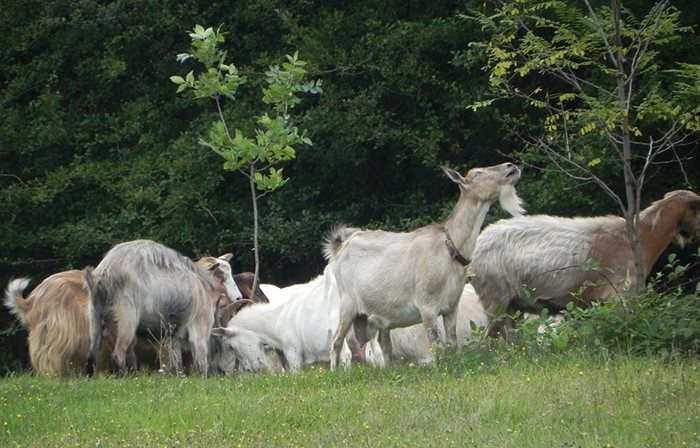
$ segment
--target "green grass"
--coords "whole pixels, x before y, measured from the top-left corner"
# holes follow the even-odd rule
[[[330,372],[319,367],[295,374],[247,375],[225,378],[178,378],[147,375],[129,378],[65,379],[42,379],[23,374],[0,379],[0,446],[44,447],[95,446],[234,446],[392,446],[559,447],[671,447],[700,446],[700,362],[695,359],[664,360],[646,357],[607,358],[568,354],[557,356],[520,356],[505,361],[469,362],[467,358],[449,360],[431,368],[403,367],[380,370],[357,366],[348,371]]]

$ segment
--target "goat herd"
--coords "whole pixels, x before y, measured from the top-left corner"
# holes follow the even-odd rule
[[[471,169],[464,177],[449,168],[443,171],[460,189],[459,199],[447,220],[404,233],[338,227],[330,232],[323,245],[328,264],[322,274],[307,283],[281,288],[265,284],[255,289],[251,274],[232,274],[229,254],[193,261],[155,241],[139,240],[114,245],[94,269],[72,270],[49,276],[24,298],[29,279],[13,279],[7,286],[4,303],[28,330],[29,355],[33,369],[40,375],[64,375],[115,368],[120,372],[146,365],[161,369],[164,359],[173,373],[194,370],[202,374],[286,369],[294,371],[312,363],[329,362],[332,369],[356,360],[380,367],[397,358],[425,364],[434,361],[430,346],[445,341],[459,348],[469,336],[469,321],[488,327],[491,334],[505,334],[511,321],[489,321],[499,310],[537,312],[544,308],[557,312],[573,299],[583,306],[595,299],[618,299],[620,291],[639,275],[648,276],[652,266],[672,240],[681,246],[700,239],[700,196],[690,191],[672,191],[641,212],[639,225],[645,272],[636,273],[624,219],[616,216],[565,218],[543,215],[526,217],[514,187],[522,173],[514,164]],[[490,205],[497,200],[513,218],[500,220],[480,231]],[[583,268],[592,259],[601,269]]]

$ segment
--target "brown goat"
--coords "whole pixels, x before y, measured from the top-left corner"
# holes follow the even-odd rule
[[[501,220],[485,228],[478,238],[472,258],[472,268],[475,276],[471,282],[490,316],[500,307],[509,312],[517,310],[532,312],[547,308],[551,311],[562,310],[571,300],[586,306],[594,300],[620,299],[622,290],[635,283],[637,276],[624,218],[615,216],[567,218],[541,215],[514,218]],[[668,193],[640,213],[640,235],[644,264],[643,278],[649,275],[654,264],[672,241],[681,246],[700,240],[700,196],[690,191],[681,190]],[[598,267],[586,270],[586,265]]]
[[[85,364],[90,342],[87,296],[87,292],[84,287],[82,271],[72,270],[55,274],[45,279],[25,298],[23,294],[30,281],[26,278],[12,280],[7,286],[4,303],[27,329],[30,363],[35,372],[41,376],[64,376],[82,371]],[[158,366],[156,349],[148,342],[143,340],[137,346],[138,357],[150,366]],[[98,365],[103,369],[109,366],[109,352],[106,346],[100,353]],[[136,353],[131,353],[129,363],[135,363]],[[108,335],[103,335],[106,341],[114,340]]]
[[[244,272],[233,275],[234,280],[241,294],[243,299],[248,299],[256,303],[268,303],[269,301],[267,297],[258,285],[254,294],[252,288],[254,277],[254,273],[248,272]],[[209,256],[205,256],[196,261],[195,265],[201,268],[206,269],[218,260],[216,257]],[[228,253],[219,257],[219,258],[229,262],[232,257],[232,254]]]

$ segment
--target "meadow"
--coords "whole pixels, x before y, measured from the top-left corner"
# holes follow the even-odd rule
[[[0,447],[67,447],[71,446],[124,447],[222,446],[227,447],[273,446],[494,447],[700,447],[700,362],[695,358],[668,356],[601,355],[575,351],[558,355],[529,353],[524,347],[520,353],[504,357],[473,352],[458,356],[445,354],[435,366],[399,365],[382,370],[361,366],[333,372],[318,366],[293,374],[246,374],[228,377],[178,377],[149,374],[120,378],[112,377],[57,379],[37,378],[29,374],[13,374],[0,380]]]

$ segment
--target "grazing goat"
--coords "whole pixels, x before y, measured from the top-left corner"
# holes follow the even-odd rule
[[[230,301],[241,299],[241,294],[232,278],[230,265],[223,258],[206,270],[196,267],[192,261],[173,250],[150,240],[138,240],[119,244],[110,249],[96,268],[85,270],[85,281],[89,290],[92,320],[91,325],[91,343],[86,370],[91,376],[94,372],[96,356],[104,326],[110,323],[105,319],[112,315],[116,338],[112,358],[114,363],[121,372],[125,370],[125,357],[138,331],[159,338],[170,336],[171,349],[170,356],[171,367],[177,372],[182,371],[182,349],[187,345],[191,350],[195,367],[201,374],[207,374],[211,330],[215,319],[215,307],[223,292]]]
[[[5,304],[28,331],[28,343],[30,363],[36,374],[42,376],[65,376],[83,371],[90,345],[90,323],[88,315],[88,295],[83,284],[83,273],[79,270],[70,270],[51,275],[42,282],[25,298],[23,294],[30,280],[26,278],[11,280],[5,292]],[[137,358],[153,369],[159,366],[157,347],[150,341],[140,338],[134,350],[127,355],[129,365],[134,366]],[[109,355],[105,346],[100,352],[98,363],[100,369],[109,367]],[[104,338],[113,343],[112,335],[105,334]]]
[[[87,293],[84,289],[82,271],[72,270],[51,275],[42,282],[25,298],[22,294],[30,282],[28,278],[14,279],[7,285],[4,303],[28,331],[28,342],[30,362],[32,367],[37,374],[43,376],[64,376],[83,368],[89,347],[89,320],[87,314]]]
[[[281,288],[275,285],[269,284],[261,284],[260,287],[270,302],[275,303],[279,302],[288,298],[287,292],[285,292],[285,288]]]
[[[267,355],[267,349],[272,348],[280,354],[284,361],[288,370],[295,371],[307,365],[329,361],[329,348],[332,333],[338,322],[338,299],[333,288],[327,296],[325,292],[325,275],[321,275],[307,283],[282,288],[274,297],[279,298],[271,303],[246,307],[233,317],[226,328],[216,328],[213,333],[222,337],[224,349],[234,353],[242,370],[256,371],[261,370],[273,370],[274,366]],[[233,367],[232,363],[225,371],[229,372]],[[343,353],[348,357],[349,350]]]
[[[545,307],[552,311],[562,310],[571,300],[585,306],[597,299],[620,299],[620,288],[634,283],[637,276],[624,218],[613,216],[566,218],[542,215],[501,220],[485,228],[478,238],[472,261],[474,276],[472,283],[487,312],[492,316],[499,308],[507,312],[515,311],[538,312]],[[648,276],[654,263],[672,241],[682,246],[700,238],[700,197],[691,191],[672,191],[641,212],[639,226],[645,272],[638,275]],[[493,335],[506,330],[503,325],[494,323],[489,331]],[[585,267],[598,265],[594,270]]]
[[[434,363],[435,359],[434,353],[431,349],[426,333],[422,325],[418,324],[409,327],[397,328],[391,331],[392,358],[422,365]],[[468,342],[471,337],[471,325],[472,321],[478,327],[488,327],[488,318],[479,299],[471,285],[467,284],[464,288],[459,302],[457,314],[457,338],[460,344]],[[440,331],[441,340],[445,338],[444,331]]]
[[[324,252],[337,282],[340,299],[339,325],[334,335],[331,350],[331,369],[339,362],[340,349],[351,326],[355,321],[355,335],[364,343],[366,331],[358,331],[357,318],[365,314],[367,325],[379,329],[379,339],[386,363],[391,359],[390,329],[422,323],[432,344],[438,343],[437,317],[442,316],[448,343],[457,343],[456,329],[457,307],[465,282],[465,268],[490,205],[498,199],[505,210],[512,215],[522,215],[521,201],[513,188],[520,177],[521,170],[510,162],[495,166],[471,169],[464,178],[454,170],[444,168],[444,173],[460,188],[460,198],[446,221],[441,224],[432,224],[408,233],[395,233],[378,230],[370,231],[341,228],[334,230],[326,240]]]

